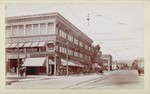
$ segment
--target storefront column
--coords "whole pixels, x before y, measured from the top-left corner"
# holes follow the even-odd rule
[[[54,60],[54,73],[55,77],[57,74],[57,70],[56,59],[56,55],[55,53]]]
[[[46,73],[48,76],[49,72],[49,60],[47,56],[46,61]]]
[[[110,71],[110,59],[106,59],[108,60],[108,71]]]

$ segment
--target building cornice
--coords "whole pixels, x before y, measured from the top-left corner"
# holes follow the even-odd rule
[[[37,14],[31,15],[17,16],[10,17],[6,17],[6,24],[9,24],[7,23],[11,24],[10,20],[11,22],[12,20],[12,24],[14,20],[15,21],[14,23],[14,25],[16,21],[17,22],[21,23],[20,22],[16,20],[24,20],[25,23],[27,21],[25,20],[32,19],[38,19],[45,18],[46,16],[47,19],[51,18],[55,18],[56,20],[63,21],[66,25],[74,30],[79,33],[81,37],[85,39],[85,40],[91,42],[89,43],[93,43],[93,40],[91,39],[86,35],[82,32],[75,26],[65,18],[57,12],[53,12],[53,13]]]

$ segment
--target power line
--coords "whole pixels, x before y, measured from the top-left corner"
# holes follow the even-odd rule
[[[77,19],[85,28],[86,29],[93,35],[94,35],[86,26],[81,20],[71,9],[65,2],[64,4],[66,7]],[[95,39],[97,39],[96,36]]]
[[[93,12],[95,15],[95,16],[100,17],[102,17],[106,19],[116,23],[120,25],[124,25],[132,28],[136,26],[134,26],[130,25],[123,22],[120,22],[109,17],[99,13],[89,8],[84,6],[85,5],[79,6],[82,7],[88,10],[89,11]],[[139,30],[144,29],[143,27],[141,28],[139,28]]]

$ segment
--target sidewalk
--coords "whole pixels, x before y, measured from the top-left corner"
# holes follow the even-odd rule
[[[80,79],[82,77],[84,82],[84,80],[86,80],[96,77],[100,77],[100,74],[94,73],[93,74],[87,75],[82,74],[78,75],[74,75],[64,76],[54,76],[40,75],[29,75],[26,77],[21,77],[17,75],[19,74],[7,74],[6,77],[6,85],[10,85],[11,83],[18,82],[33,81],[41,80],[54,79],[64,79],[73,78]],[[116,70],[118,71],[112,71],[106,72],[105,70],[104,75],[101,75],[101,77],[108,75],[110,75],[121,71]],[[85,78],[87,79],[84,79]]]

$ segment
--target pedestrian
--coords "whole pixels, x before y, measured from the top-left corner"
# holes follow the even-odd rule
[[[141,74],[141,70],[142,69],[138,68],[138,73],[140,77]]]

